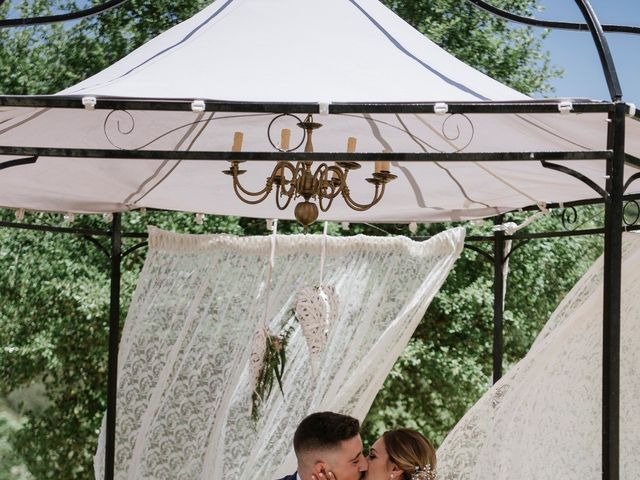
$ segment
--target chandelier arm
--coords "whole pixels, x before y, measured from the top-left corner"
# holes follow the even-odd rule
[[[315,194],[316,192],[319,204],[322,199],[329,199],[333,190],[333,186],[328,180],[328,174],[327,165],[323,163],[320,167],[317,168],[314,174],[314,181],[317,186]]]
[[[275,171],[280,168],[289,170],[293,176],[296,172],[296,167],[293,166],[290,162],[284,161],[278,161],[274,170]]]
[[[287,196],[293,198],[297,198],[297,187],[296,180],[299,176],[299,175],[303,170],[303,165],[301,162],[297,162],[295,166],[288,162],[282,162],[282,167],[288,170],[291,174],[291,180],[287,180],[283,174],[283,182],[281,186],[282,192]]]
[[[295,175],[295,171],[291,165],[287,162],[279,161],[274,168],[270,176],[267,178],[265,186],[262,190],[256,192],[252,192],[248,190],[241,185],[237,174],[234,174],[233,178],[234,180],[234,186],[237,184],[239,190],[243,192],[245,195],[252,196],[258,196],[262,195],[266,192],[267,194],[271,192],[273,187],[274,181],[278,171],[281,168],[286,169],[290,171]]]
[[[323,212],[327,212],[331,206],[335,197],[336,196],[330,197],[322,197],[320,196],[318,200],[318,204],[321,211]],[[325,207],[323,204],[323,200],[326,200],[324,199],[328,199],[328,203]]]
[[[294,170],[294,177],[298,175],[300,172],[304,171],[304,163],[300,161],[297,161]]]
[[[337,187],[329,180],[328,182],[330,186],[331,187],[326,187],[331,189],[331,193],[329,193],[325,195],[319,195],[319,196],[328,200],[332,200],[336,198],[341,193],[342,189],[341,187]]]
[[[234,190],[237,187],[240,191],[246,195],[255,197],[263,195],[270,192],[272,188],[272,181],[270,177],[267,178],[267,182],[265,186],[262,190],[256,192],[252,192],[243,187],[237,177],[234,177]]]
[[[280,185],[282,191],[285,195],[290,196],[294,193],[294,188],[293,184],[297,174],[297,164],[295,167],[289,162],[283,161],[279,161],[274,169],[274,173],[271,178],[274,180],[278,170],[282,168],[281,181]],[[291,174],[291,181],[287,180],[283,170],[287,169]],[[288,182],[290,188],[286,189],[285,187]]]
[[[346,173],[339,168],[335,166],[328,166],[325,179],[331,187],[331,193],[327,195],[324,195],[324,198],[334,200],[342,191],[343,185],[346,185]],[[334,173],[337,177],[340,182],[336,185],[333,180],[328,178],[329,172]]]
[[[346,192],[343,188],[342,194],[345,201],[349,207],[357,211],[365,211],[377,204],[380,200],[384,194],[385,189],[385,185],[383,182],[381,185],[377,184],[375,186],[375,190],[373,200],[368,204],[361,204],[353,200],[347,188]]]
[[[233,185],[234,191],[239,199],[245,203],[250,204],[256,204],[260,203],[266,199],[270,193],[272,189],[270,182],[262,191],[257,193],[251,192],[247,192],[247,194],[253,196],[259,196],[262,192],[262,197],[254,200],[243,197],[242,193],[246,192],[235,179]]]
[[[275,196],[276,204],[277,208],[281,210],[285,210],[290,204],[293,198],[293,190],[289,193],[283,190],[279,184],[276,188]],[[280,197],[284,195],[288,198],[287,199],[283,206],[280,202]]]
[[[316,169],[314,173],[314,177],[316,177],[320,175],[321,178],[325,172],[328,171],[329,167],[325,162],[322,162]]]
[[[294,196],[295,192],[295,189],[293,185],[293,182],[288,182],[288,188],[287,185],[283,184],[280,186],[281,190],[281,194],[290,197]]]

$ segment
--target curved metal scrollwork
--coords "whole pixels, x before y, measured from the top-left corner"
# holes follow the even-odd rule
[[[463,132],[468,132],[468,139],[464,139],[464,145],[460,146],[456,146],[456,152],[460,152],[466,149],[471,143],[475,135],[475,129],[472,121],[466,114],[456,113],[448,116],[446,120],[443,122],[441,130],[444,138],[451,142],[455,142],[461,139]],[[468,128],[464,129],[465,123]],[[455,123],[451,121],[455,119]]]
[[[577,209],[572,206],[570,207],[566,207],[561,210],[561,221],[563,229],[567,231],[575,230],[577,227],[579,215]]]
[[[170,129],[158,134],[153,138],[144,140],[134,136],[130,137],[132,141],[141,142],[134,145],[125,145],[127,137],[136,129],[136,120],[133,114],[127,110],[117,109],[119,110],[112,110],[105,118],[103,125],[103,131],[108,142],[114,147],[118,149],[139,150],[149,147],[160,140],[181,131],[186,131],[188,136],[188,129],[198,125],[201,126],[200,134],[206,128],[209,123],[234,118],[262,116],[266,116],[266,114],[251,114],[220,116],[213,117],[213,113],[205,117],[200,117],[196,120],[177,125]]]
[[[127,149],[119,143],[115,137],[114,132],[121,136],[126,136],[131,134],[135,129],[136,124],[133,115],[126,110],[112,110],[106,117],[103,124],[103,130],[106,138],[113,147],[120,149]]]

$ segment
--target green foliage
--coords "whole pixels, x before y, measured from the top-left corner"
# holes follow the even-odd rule
[[[258,375],[257,384],[252,396],[252,407],[251,414],[253,421],[258,422],[260,415],[260,408],[263,402],[272,392],[274,380],[276,380],[280,391],[284,397],[284,393],[282,379],[286,366],[286,350],[289,338],[293,328],[288,328],[278,335],[266,335],[265,342],[266,342],[262,365]]]
[[[43,385],[47,404],[38,406],[32,396],[19,407],[26,420],[20,429],[4,430],[1,435],[9,435],[16,454],[36,478],[92,478],[92,461],[106,400],[109,282],[110,269],[107,256],[92,243],[81,237],[2,228],[0,232],[0,347],[0,397],[33,385]],[[155,212],[147,214],[133,213],[125,215],[123,226],[127,231],[144,231],[148,222],[166,229],[196,233],[220,231],[242,235],[245,230],[234,217],[208,217],[203,225],[194,224],[192,215],[176,213]],[[144,250],[136,250],[124,259],[122,271],[122,320],[125,315],[144,256]],[[39,224],[62,225],[62,216],[50,214],[27,214],[26,222]],[[73,226],[103,230],[108,228],[99,216],[80,216]],[[0,217],[6,221],[12,220],[13,212],[4,211]],[[134,246],[136,241],[126,240],[124,249]],[[99,239],[105,248],[109,249],[106,239]]]
[[[0,480],[30,480],[32,477],[22,463],[9,441],[11,437],[19,427],[19,422],[10,411],[10,408],[4,405],[4,401],[0,400]]]
[[[193,15],[211,2],[206,0],[129,0],[125,5],[102,14],[66,25],[60,24],[14,29],[0,29],[0,93],[5,94],[50,94],[72,85],[102,70],[158,34]],[[50,14],[54,12],[76,10],[75,3],[67,0],[48,1],[44,0],[21,0],[12,17]],[[5,19],[11,2],[6,2],[0,9],[0,15]],[[76,3],[86,6],[86,1]]]
[[[23,392],[19,413],[25,418],[21,424],[0,418],[0,478],[19,478],[23,463],[36,479],[92,479],[92,457],[106,402],[106,377],[109,283],[109,262],[102,251],[81,237],[4,229],[0,229],[0,397]],[[392,425],[416,426],[438,442],[489,384],[491,355],[492,281],[490,265],[477,254],[467,251],[457,264],[377,398],[366,423],[366,437],[371,439]],[[131,0],[123,6],[97,17],[70,24],[0,30],[0,94],[42,94],[56,92],[97,72],[172,25],[188,17],[210,2],[203,0]],[[530,29],[511,27],[457,0],[394,1],[386,2],[404,18],[437,43],[475,67],[525,93],[548,91],[548,77],[557,74]],[[599,250],[595,240],[535,242],[513,253],[507,300],[505,343],[507,362],[512,363],[522,356],[557,302]],[[143,231],[147,223],[182,232],[222,232],[240,235],[265,233],[264,220],[208,216],[203,225],[196,225],[189,214],[153,212],[125,214],[124,229]],[[73,0],[3,2],[0,13],[4,18],[12,5],[12,16],[64,11]],[[122,317],[126,311],[145,252],[142,248],[127,256],[123,262]],[[59,214],[28,214],[28,223],[62,224]],[[99,217],[81,216],[74,226],[102,229],[108,228]],[[535,3],[531,0],[500,1],[514,11],[528,13]],[[354,226],[349,233],[381,234],[380,227]],[[302,229],[293,222],[280,222],[279,232],[301,233]],[[432,234],[445,226],[421,227],[421,234]],[[407,233],[404,226],[384,226],[393,233]],[[0,218],[11,221],[13,213],[4,211]],[[332,224],[330,234],[341,234],[338,226]],[[125,249],[135,245],[135,240],[126,240]],[[319,231],[322,225],[313,225],[311,232]]]
[[[104,404],[104,381],[106,373],[105,352],[108,328],[105,313],[108,309],[109,285],[106,258],[89,243],[53,235],[3,229],[1,233],[0,262],[2,266],[0,296],[3,300],[0,315],[0,344],[3,348],[0,361],[0,394],[7,395],[11,392],[36,383],[44,384],[50,406],[37,413],[28,405],[21,406],[27,421],[13,439],[17,451],[35,478],[81,478],[89,475],[92,452],[86,442],[94,442]]]
[[[456,0],[419,0],[415,1],[393,0],[383,0],[385,4],[391,8],[409,23],[436,43],[463,61],[492,77],[526,94],[552,92],[548,80],[552,77],[560,75],[563,71],[550,65],[548,52],[542,50],[541,40],[535,35],[531,27],[514,26],[478,9],[469,2]],[[535,0],[502,0],[490,2],[494,5],[518,14],[534,16],[536,9]]]

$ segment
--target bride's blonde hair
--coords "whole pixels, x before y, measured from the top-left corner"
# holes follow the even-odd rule
[[[432,445],[426,437],[415,430],[404,428],[387,431],[383,434],[384,444],[390,461],[399,467],[404,473],[403,478],[410,479],[416,468],[422,469],[426,467],[433,473],[436,468],[436,455],[435,450]]]

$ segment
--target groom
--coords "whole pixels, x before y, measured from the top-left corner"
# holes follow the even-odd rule
[[[300,423],[295,432],[293,441],[298,467],[298,472],[279,480],[312,480],[313,475],[317,478],[328,478],[328,472],[332,472],[335,480],[363,480],[369,464],[363,454],[363,447],[359,432],[359,421],[349,416],[331,412],[318,412],[308,416]]]

